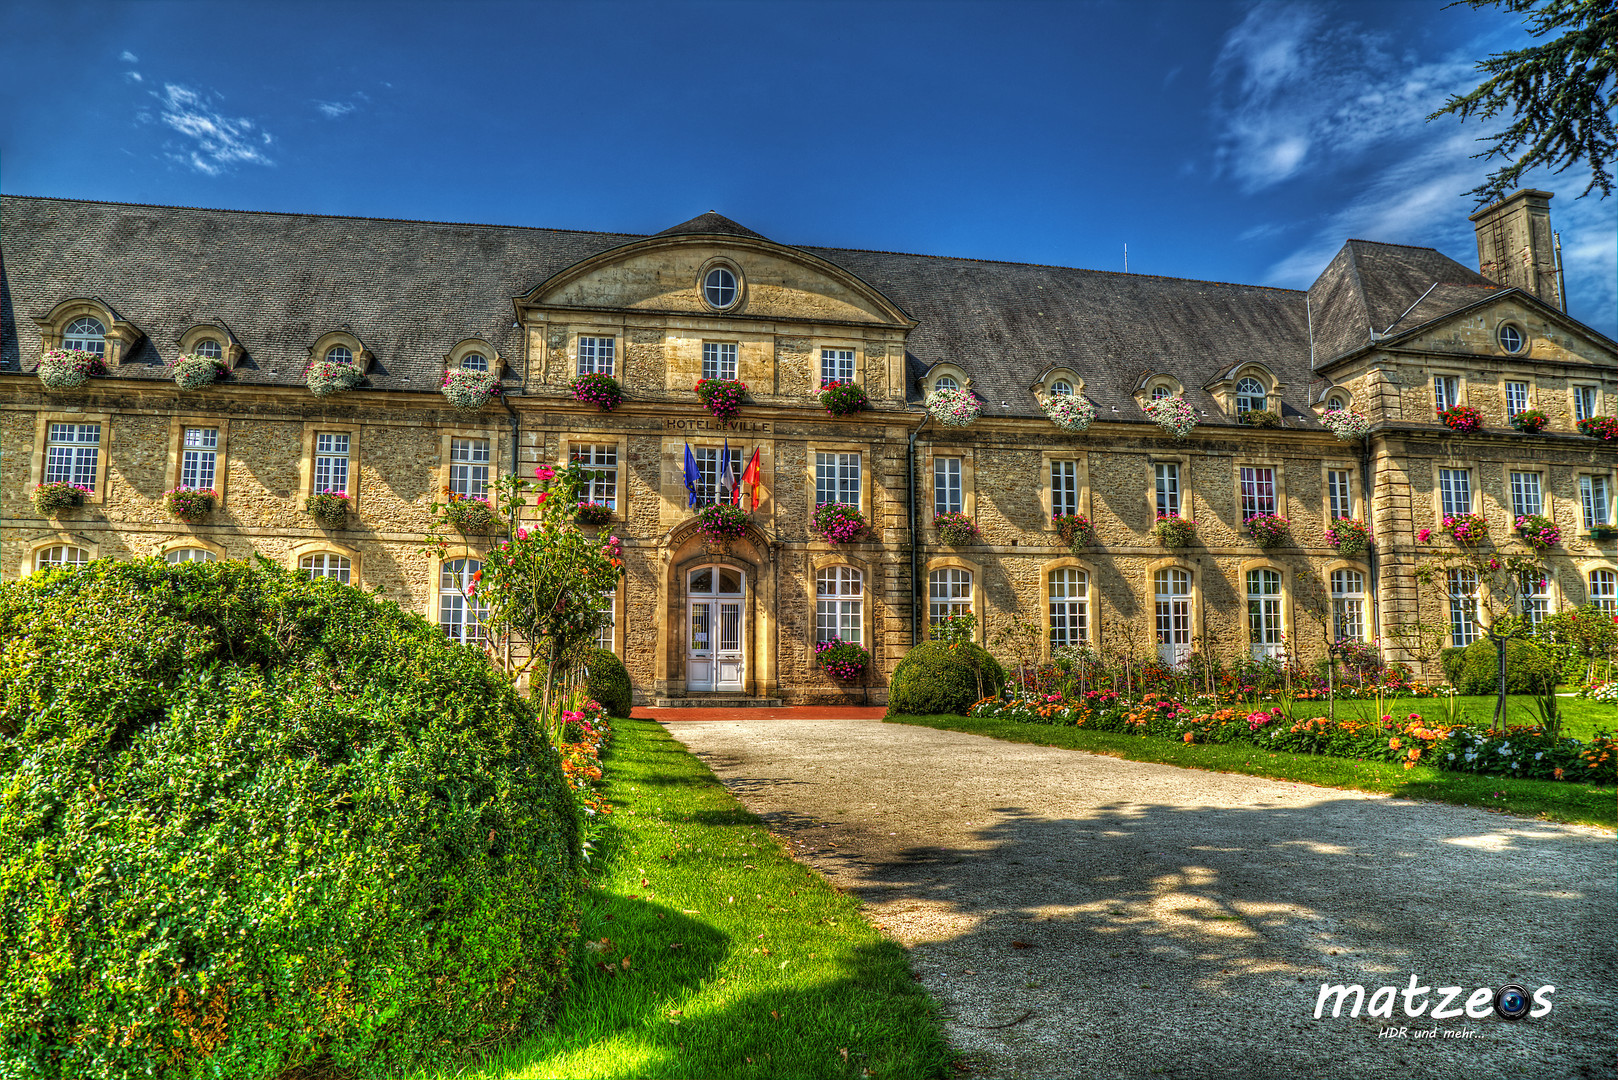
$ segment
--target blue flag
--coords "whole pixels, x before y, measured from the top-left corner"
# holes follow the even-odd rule
[[[700,481],[699,475],[691,449],[688,442],[685,447],[684,475],[685,485],[689,493],[688,502],[688,508],[697,505],[697,488]]]
[[[735,488],[735,482],[732,472],[731,460],[727,437],[724,442],[723,448],[719,462],[718,494],[720,502],[733,502],[732,494]]]

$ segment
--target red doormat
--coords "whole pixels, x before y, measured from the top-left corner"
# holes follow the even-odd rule
[[[884,706],[808,706],[775,708],[654,708],[641,706],[632,709],[631,718],[654,720],[659,722],[680,721],[720,721],[818,719],[880,719],[887,713]]]

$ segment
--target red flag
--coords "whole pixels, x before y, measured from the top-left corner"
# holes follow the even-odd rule
[[[759,489],[761,481],[759,450],[756,448],[742,477],[742,482],[751,489],[751,509],[756,510],[760,502]]]

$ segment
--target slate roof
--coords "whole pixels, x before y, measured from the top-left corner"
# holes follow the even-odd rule
[[[484,337],[509,359],[521,356],[510,300],[585,258],[644,238],[637,235],[516,227],[149,206],[7,196],[0,199],[0,368],[32,370],[40,348],[30,317],[78,295],[100,298],[147,335],[118,376],[160,378],[182,332],[201,322],[223,322],[248,349],[235,378],[249,384],[299,384],[310,346],[325,332],[347,328],[376,355],[370,381],[380,389],[436,390],[443,354],[464,337]],[[936,363],[953,362],[970,374],[989,416],[1042,416],[1029,387],[1053,364],[1075,369],[1103,418],[1143,419],[1130,396],[1145,374],[1166,373],[1178,378],[1206,423],[1226,423],[1203,386],[1244,361],[1259,361],[1281,378],[1289,418],[1313,425],[1301,412],[1324,384],[1310,369],[1309,317],[1314,316],[1315,366],[1369,342],[1368,327],[1386,328],[1436,280],[1442,284],[1398,329],[1473,302],[1489,281],[1431,249],[1349,241],[1306,295],[1304,291],[1070,268],[849,249],[802,248],[865,279],[919,322],[909,339],[912,401],[920,398],[916,378]],[[711,211],[657,235],[762,236]]]

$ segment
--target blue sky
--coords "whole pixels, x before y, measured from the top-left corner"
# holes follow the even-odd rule
[[[1451,92],[1475,86],[1474,60],[1525,40],[1516,16],[1431,3],[891,3],[516,4],[208,3],[33,4],[11,0],[0,20],[0,190],[18,194],[651,233],[713,208],[783,243],[884,249],[1114,269],[1156,274],[1305,287],[1347,237],[1434,246],[1471,267],[1477,262],[1465,195],[1490,168],[1469,158],[1485,126],[1423,119]],[[1586,181],[1573,171],[1529,180],[1554,192],[1552,223],[1563,235],[1572,315],[1618,337],[1618,199],[1574,198]]]

